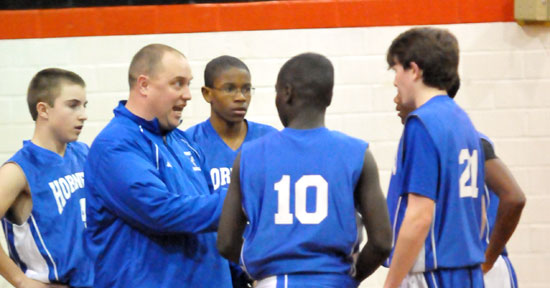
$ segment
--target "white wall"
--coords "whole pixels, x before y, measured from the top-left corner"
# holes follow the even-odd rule
[[[0,136],[0,162],[4,161],[21,146],[21,140],[32,137],[33,125],[27,110],[25,94],[30,78],[40,69],[54,66],[72,70],[80,74],[88,84],[89,118],[80,139],[89,144],[111,117],[117,101],[127,96],[127,70],[131,57],[143,46],[150,43],[162,43],[170,45],[185,53],[190,60],[195,78],[192,84],[193,99],[184,112],[184,121],[181,128],[186,128],[208,117],[209,109],[200,94],[205,64],[214,57],[225,54],[240,57],[251,68],[253,83],[257,88],[247,118],[281,128],[274,105],[274,85],[279,68],[290,57],[305,51],[319,52],[329,57],[335,66],[336,82],[334,101],[328,112],[327,121],[328,128],[340,130],[369,141],[381,171],[382,188],[387,190],[389,174],[401,129],[392,101],[396,91],[392,84],[394,74],[386,69],[385,54],[393,38],[409,27],[289,30],[98,37],[16,40],[0,40]],[[550,27],[521,27],[514,23],[489,23],[451,25],[443,26],[454,32],[460,41],[462,87],[456,99],[470,114],[477,127],[495,141],[497,154],[509,165],[529,198],[520,225],[508,247],[522,287],[549,287],[546,278],[550,263],[550,213],[544,211],[550,207],[549,175],[550,169]],[[387,271],[383,268],[364,283],[372,287],[380,287]]]

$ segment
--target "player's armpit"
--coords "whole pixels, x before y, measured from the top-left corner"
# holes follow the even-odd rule
[[[218,228],[217,247],[222,256],[235,263],[239,263],[239,258],[243,241],[242,237],[246,224],[246,217],[242,209],[241,198],[242,198],[240,180],[240,160],[241,154],[239,153],[234,162],[231,177],[231,181],[223,207]]]
[[[485,171],[486,169],[485,181],[487,185],[499,198],[499,204],[496,219],[488,247],[485,254],[486,260],[482,267],[484,273],[490,270],[493,264],[501,253],[510,237],[513,233],[519,221],[521,214],[526,202],[525,196],[509,169],[506,166],[498,157],[485,162]]]
[[[361,251],[356,266],[356,274],[355,278],[359,281],[363,280],[375,271],[389,255],[391,248],[392,234],[386,202],[380,187],[377,164],[371,152],[367,148],[365,155],[362,172],[355,191],[356,198],[358,201],[359,211],[362,216],[362,220],[367,232],[368,241]]]

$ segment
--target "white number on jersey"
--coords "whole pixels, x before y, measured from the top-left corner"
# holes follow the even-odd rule
[[[84,224],[85,228],[87,228],[86,215],[86,198],[81,198],[79,202],[80,202],[81,212],[81,217]]]
[[[299,222],[303,224],[318,224],[326,218],[328,214],[328,182],[320,175],[303,175],[295,184],[295,215]],[[290,211],[290,175],[283,175],[280,181],[274,184],[274,188],[278,193],[278,211],[275,215],[275,224],[293,224],[293,215]],[[307,188],[314,187],[315,189],[316,207],[315,212],[306,212],[307,192]]]
[[[478,197],[477,179],[478,173],[478,150],[473,150],[471,156],[468,149],[462,149],[459,155],[459,164],[466,162],[466,166],[460,177],[459,181],[460,187],[459,193],[461,198],[469,197],[476,198]],[[470,180],[470,186],[465,184]]]

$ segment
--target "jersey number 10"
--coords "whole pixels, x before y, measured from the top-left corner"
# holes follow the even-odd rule
[[[461,198],[469,197],[476,198],[478,197],[477,177],[478,177],[478,150],[473,150],[471,156],[468,149],[461,149],[459,156],[459,164],[463,164],[466,160],[466,166],[460,177],[459,181],[460,187],[459,193]],[[470,180],[470,186],[465,184]]]
[[[318,224],[326,218],[328,213],[328,182],[320,175],[305,175],[295,182],[294,188],[295,194],[295,216],[301,224]],[[293,215],[290,211],[290,190],[291,180],[289,175],[283,175],[280,181],[274,184],[274,188],[278,193],[278,211],[274,216],[275,224],[293,224]],[[315,212],[306,212],[307,190],[308,187],[315,188],[316,207]]]

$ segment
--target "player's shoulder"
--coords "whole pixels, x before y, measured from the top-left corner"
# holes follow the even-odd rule
[[[183,131],[188,138],[190,139],[197,140],[197,139],[206,137],[205,128],[209,123],[209,119],[194,125]]]
[[[275,128],[269,125],[251,121],[247,120],[248,127],[250,131],[257,135],[262,136],[266,135],[273,132],[279,131]]]
[[[477,131],[479,136],[480,137],[482,141],[486,141],[487,142],[492,146],[493,146],[493,142],[488,136],[483,133],[479,131]]]
[[[142,134],[143,128],[126,117],[114,117],[96,137],[92,143],[89,152],[91,155],[111,149],[130,149],[133,147],[137,147],[144,142],[139,140],[143,138]]]
[[[90,149],[89,146],[85,143],[77,141],[73,141],[75,142],[70,142],[67,144],[67,148],[72,150],[75,153],[80,155],[87,156],[88,153]]]
[[[281,132],[276,130],[259,137],[257,137],[252,139],[248,141],[243,142],[242,146],[241,147],[241,151],[247,151],[253,149],[258,149],[264,147],[269,144],[274,142],[274,140],[280,137]]]
[[[368,142],[362,139],[352,136],[340,131],[332,130],[328,130],[328,132],[334,140],[335,141],[342,143],[343,145],[364,146],[366,147],[364,148],[368,148],[369,144]]]
[[[27,180],[24,169],[16,162],[9,160],[3,164],[0,168],[0,185],[1,189],[7,189],[11,191],[16,190],[21,190],[17,192],[19,192],[26,188]]]

